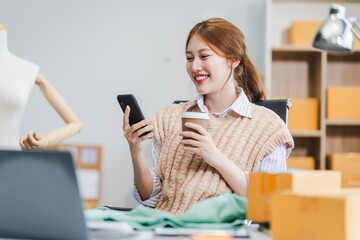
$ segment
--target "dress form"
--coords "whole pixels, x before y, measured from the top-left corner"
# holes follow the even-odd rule
[[[34,84],[40,68],[35,64],[15,56],[8,51],[7,44],[7,32],[4,28],[0,30],[0,148],[11,149],[20,149],[19,140],[19,131],[21,122],[29,94]]]
[[[7,42],[7,32],[1,23],[0,25],[0,149],[35,149],[40,149],[50,147],[59,143],[63,140],[81,131],[82,129],[82,124],[75,114],[55,89],[39,71],[39,67],[37,65],[13,55],[8,51]],[[40,135],[30,130],[26,137],[20,139],[19,134],[20,125],[28,97],[34,83],[38,85],[41,91],[44,96],[64,121],[66,125],[50,132],[45,135]],[[46,123],[47,119],[39,115],[39,120]]]

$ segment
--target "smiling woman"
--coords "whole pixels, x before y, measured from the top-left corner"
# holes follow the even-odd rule
[[[208,99],[212,97],[212,94],[222,93],[223,98],[222,100],[231,104],[236,96],[235,87],[234,89],[233,81],[228,81],[232,76],[232,69],[239,65],[239,60],[235,59],[229,59],[224,56],[216,54],[221,51],[214,46],[211,49],[206,42],[198,35],[194,35],[190,40],[188,44],[186,53],[187,57],[187,63],[186,67],[189,75],[196,87],[197,92],[203,95],[207,95]],[[219,112],[225,109],[219,109]],[[222,89],[224,91],[218,91]]]
[[[281,171],[286,170],[286,160],[294,146],[293,139],[283,121],[272,111],[251,102],[264,98],[264,92],[256,69],[247,56],[243,34],[237,27],[224,19],[212,18],[196,24],[189,34],[186,43],[187,71],[199,95],[194,101],[169,106],[161,110],[152,117],[149,126],[146,119],[130,127],[128,120],[130,109],[125,112],[123,129],[130,148],[133,163],[134,177],[134,196],[142,204],[175,214],[180,214],[190,209],[193,204],[204,199],[226,193],[235,193],[241,196],[246,196],[249,171]],[[194,131],[182,130],[181,115],[185,112],[203,112],[209,115],[208,128],[189,122],[185,123],[185,127]],[[151,138],[152,142],[148,159],[144,157],[141,142]],[[153,131],[149,134],[139,138],[145,131]]]
[[[228,82],[232,79],[236,81],[237,86],[242,87],[251,102],[266,98],[265,97],[264,90],[257,70],[247,55],[247,50],[243,33],[234,25],[222,19],[215,18],[199,23],[193,27],[188,36],[186,43],[187,54],[189,53],[188,59],[187,70],[190,76],[196,72],[189,72],[193,69],[188,69],[194,64],[188,64],[194,61],[194,56],[192,52],[195,47],[199,51],[205,51],[198,55],[199,58],[206,61],[209,56],[216,56],[226,62],[228,69],[223,69],[223,73],[229,72],[225,82]],[[228,85],[233,87],[232,82]]]

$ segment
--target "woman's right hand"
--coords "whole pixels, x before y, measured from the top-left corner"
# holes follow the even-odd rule
[[[131,151],[139,152],[142,151],[142,147],[141,142],[142,142],[147,139],[149,139],[154,136],[153,132],[147,134],[141,137],[138,137],[142,134],[153,129],[153,126],[148,124],[148,120],[143,120],[137,123],[130,126],[129,122],[130,108],[131,107],[127,106],[124,114],[123,121],[123,127],[124,135],[128,142]]]

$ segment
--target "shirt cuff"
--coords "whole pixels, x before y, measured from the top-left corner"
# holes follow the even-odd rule
[[[161,182],[159,178],[156,178],[153,173],[153,187],[152,192],[149,198],[143,201],[141,198],[136,186],[134,182],[133,185],[132,193],[136,201],[145,206],[155,208],[160,198],[162,190]]]

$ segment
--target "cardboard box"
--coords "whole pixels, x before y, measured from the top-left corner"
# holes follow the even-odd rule
[[[306,156],[295,156],[293,157],[289,157],[287,160],[287,168],[290,169],[297,169],[314,170],[315,168],[315,161],[314,157]]]
[[[292,107],[289,109],[288,118],[288,126],[289,130],[319,130],[318,124],[319,114],[319,102],[317,98],[310,98],[298,99],[294,98],[296,99],[291,99],[292,103]]]
[[[248,197],[248,206],[247,219],[257,222],[269,222],[270,216],[271,194],[277,191],[284,190],[305,190],[318,189],[337,190],[341,188],[341,173],[337,171],[323,171],[317,170],[311,171],[299,170],[298,172],[290,173],[273,173],[275,174],[258,172],[249,174]]]
[[[329,156],[329,167],[330,169],[340,171],[342,176],[342,186],[345,187],[360,187],[360,153],[334,153]]]
[[[272,196],[272,203],[271,210],[272,218],[270,224],[271,233],[274,240],[304,239],[319,240],[356,240],[360,239],[360,189],[344,189],[336,191],[292,192],[288,191],[276,193]]]
[[[311,45],[318,30],[323,21],[294,21],[288,30],[287,34],[288,39],[288,43],[294,45]]]
[[[84,209],[92,209],[98,207],[98,202],[100,201],[96,200],[83,200],[83,205]]]
[[[354,34],[354,49],[359,48],[359,40],[357,38],[357,36],[356,38]],[[360,30],[356,28],[352,28],[359,34],[360,34]]]
[[[360,119],[360,108],[358,105],[360,102],[360,86],[349,86],[345,87],[327,87],[327,119]]]

